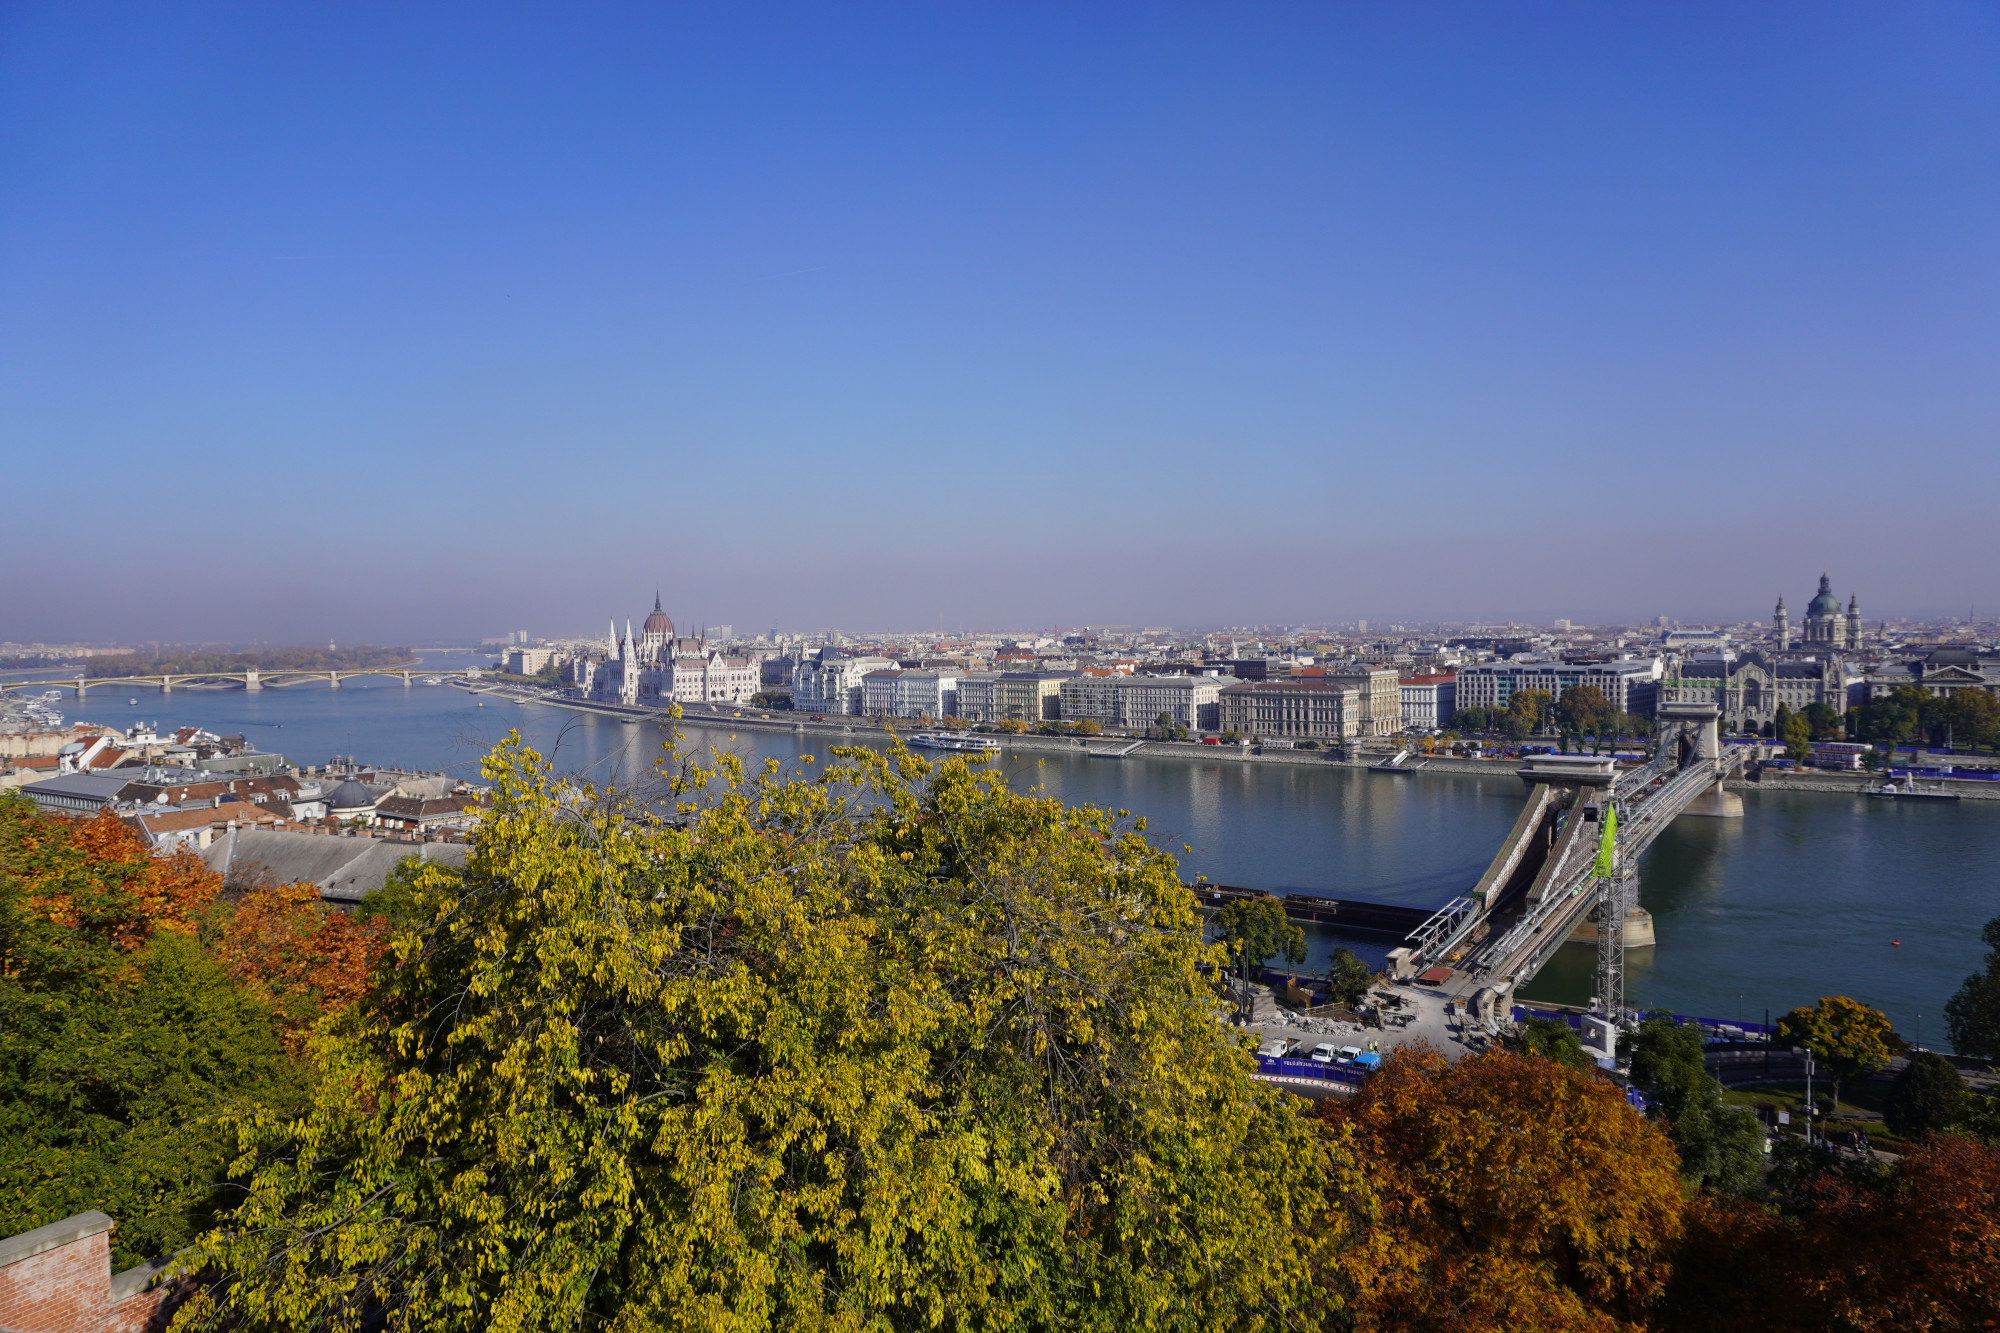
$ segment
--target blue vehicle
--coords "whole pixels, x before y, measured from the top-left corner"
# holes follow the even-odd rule
[[[1364,1052],[1354,1057],[1351,1064],[1357,1068],[1371,1073],[1377,1071],[1381,1065],[1381,1057],[1379,1053],[1373,1052]]]

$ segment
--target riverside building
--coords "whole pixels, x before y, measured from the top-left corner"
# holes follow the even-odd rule
[[[1218,710],[1220,729],[1259,739],[1308,739],[1335,745],[1362,736],[1362,691],[1347,682],[1308,678],[1300,679],[1240,682],[1220,691]]]

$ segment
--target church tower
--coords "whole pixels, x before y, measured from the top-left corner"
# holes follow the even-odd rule
[[[1851,593],[1846,615],[1846,647],[1850,650],[1859,650],[1862,645],[1862,630],[1858,607],[1858,595]]]
[[[1777,651],[1784,652],[1789,650],[1791,642],[1788,614],[1783,595],[1780,593],[1774,613],[1774,635]]]

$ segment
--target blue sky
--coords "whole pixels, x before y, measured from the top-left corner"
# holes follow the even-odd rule
[[[678,619],[766,627],[1765,615],[1777,591],[1802,605],[1823,567],[1874,616],[2000,607],[1992,545],[2000,438],[2000,10],[1988,5],[1161,6],[107,6],[71,3],[0,7],[0,435],[15,574],[0,597],[0,638],[380,638],[588,629],[646,608],[657,583]]]

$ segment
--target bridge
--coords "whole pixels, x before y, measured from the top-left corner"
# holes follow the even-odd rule
[[[413,678],[450,677],[477,679],[484,673],[479,669],[437,669],[421,667],[407,668],[373,668],[261,671],[253,668],[238,672],[201,672],[95,677],[80,676],[53,680],[0,682],[0,692],[52,688],[73,690],[79,700],[86,698],[88,689],[100,687],[142,687],[170,694],[176,685],[217,682],[240,682],[246,691],[258,691],[268,687],[285,687],[313,680],[325,680],[332,689],[340,689],[342,680],[365,676],[400,676],[405,689],[413,686]]]
[[[1612,760],[1583,756],[1540,756],[1527,761],[1519,773],[1529,789],[1526,806],[1484,874],[1468,895],[1452,900],[1409,934],[1406,946],[1390,953],[1391,972],[1400,980],[1414,981],[1419,1006],[1462,1012],[1469,1022],[1493,1033],[1510,1013],[1514,995],[1573,937],[1594,939],[1598,952],[1596,992],[1585,1027],[1587,1046],[1608,1057],[1629,1014],[1624,1003],[1624,951],[1628,944],[1651,944],[1651,921],[1638,906],[1636,866],[1641,855],[1665,827],[1682,814],[1741,815],[1741,800],[1721,785],[1737,772],[1746,755],[1720,746],[1717,711],[1712,705],[1668,703],[1659,708],[1660,745],[1652,762],[1619,774]]]

